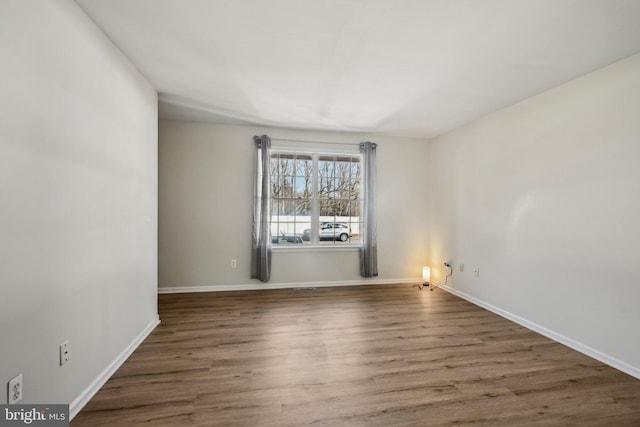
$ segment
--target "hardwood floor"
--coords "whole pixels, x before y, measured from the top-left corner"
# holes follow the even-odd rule
[[[320,288],[315,291],[280,290],[160,295],[159,310],[162,322],[71,423],[72,427],[89,426],[345,426],[640,426],[640,381],[441,290],[420,291],[408,285]]]

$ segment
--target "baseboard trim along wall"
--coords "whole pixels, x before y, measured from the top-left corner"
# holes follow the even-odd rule
[[[94,380],[78,397],[71,402],[70,407],[70,419],[72,420],[109,379],[156,327],[161,322],[157,314],[155,317],[139,335],[135,338],[130,343]]]
[[[444,290],[503,317],[516,323],[528,329],[532,330],[557,342],[595,359],[610,366],[634,377],[640,379],[640,368],[635,367],[563,335],[548,329],[528,320],[485,302],[466,293],[448,286],[439,286]]]
[[[228,285],[209,285],[197,286],[175,287],[158,287],[158,294],[205,292],[235,291],[242,290],[285,289],[303,287],[333,287],[346,286],[369,285],[409,284],[422,283],[422,280],[417,278],[403,279],[368,279],[340,281],[308,282],[272,283],[259,283]]]

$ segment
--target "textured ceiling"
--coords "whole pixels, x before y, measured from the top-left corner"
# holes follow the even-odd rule
[[[296,128],[367,132],[431,138],[486,114],[640,51],[640,1],[634,0],[76,0],[86,12],[155,86],[159,93],[161,118],[233,123],[247,123]]]

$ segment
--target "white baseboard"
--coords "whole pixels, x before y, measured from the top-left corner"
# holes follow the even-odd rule
[[[257,283],[230,285],[211,285],[178,287],[158,287],[158,294],[205,292],[234,291],[247,290],[284,289],[303,287],[337,287],[341,286],[374,285],[405,284],[422,283],[421,279],[413,278],[405,279],[367,279],[339,281],[307,282],[271,283]]]
[[[635,367],[572,339],[507,311],[483,301],[466,293],[448,286],[440,286],[440,288],[450,293],[466,300],[527,328],[599,361],[639,379],[640,379],[640,368]]]
[[[92,382],[78,397],[71,402],[69,410],[71,421],[109,379],[115,372],[126,360],[155,328],[160,322],[159,317],[157,314],[155,317],[139,335],[135,338],[129,344]]]

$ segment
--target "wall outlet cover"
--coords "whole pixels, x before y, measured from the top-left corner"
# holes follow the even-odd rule
[[[8,386],[8,404],[14,404],[18,403],[22,400],[23,394],[23,374],[21,373],[9,381]]]
[[[70,352],[69,341],[66,341],[61,344],[60,345],[59,349],[60,353],[60,366],[64,365],[65,364],[69,361],[70,357]]]

